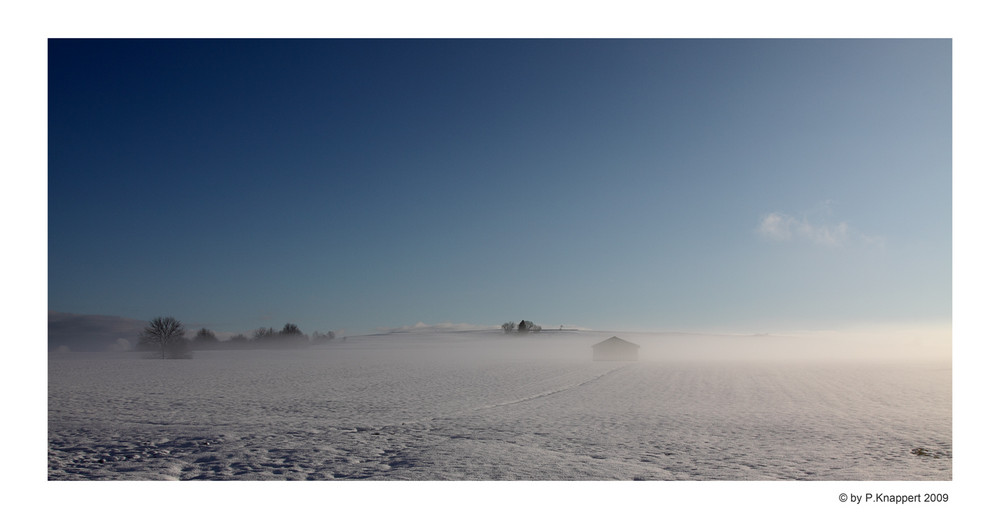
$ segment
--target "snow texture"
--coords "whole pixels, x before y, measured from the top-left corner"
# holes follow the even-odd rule
[[[490,332],[395,334],[353,338],[330,347],[291,351],[199,351],[193,360],[153,360],[126,353],[51,353],[49,361],[49,480],[341,480],[952,480],[951,364],[680,362],[592,362],[590,345],[606,337],[583,333],[564,339],[498,337]]]

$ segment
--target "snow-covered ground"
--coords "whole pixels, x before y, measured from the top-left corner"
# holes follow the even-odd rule
[[[124,353],[51,353],[49,358],[48,479],[166,479],[297,480],[301,479],[484,480],[952,480],[951,364],[947,362],[859,362],[806,360],[783,362],[699,358],[644,346],[640,362],[592,362],[589,347],[609,335],[571,331],[516,339],[492,331],[359,336],[324,347],[292,351],[198,351],[193,360],[161,361]],[[639,335],[627,338],[643,344]]]

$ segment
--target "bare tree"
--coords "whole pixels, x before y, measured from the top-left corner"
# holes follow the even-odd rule
[[[158,317],[151,320],[139,335],[139,345],[160,349],[161,359],[172,358],[190,358],[187,346],[187,342],[184,337],[185,331],[183,326],[177,319],[170,317]]]
[[[274,338],[277,332],[272,328],[268,328],[260,327],[254,331],[253,336],[254,341],[266,341]]]

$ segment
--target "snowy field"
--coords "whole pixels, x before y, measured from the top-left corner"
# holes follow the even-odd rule
[[[127,353],[50,353],[48,373],[48,479],[53,480],[341,480],[792,480],[939,481],[952,479],[952,370],[949,362],[857,362],[798,358],[777,339],[696,340],[679,336],[665,342],[639,335],[624,337],[642,345],[639,362],[592,362],[590,346],[610,335],[584,332],[543,333],[529,338],[505,337],[495,331],[392,334],[351,338],[328,346],[292,351],[197,351],[193,360],[156,361]],[[720,356],[695,356],[714,347]]]

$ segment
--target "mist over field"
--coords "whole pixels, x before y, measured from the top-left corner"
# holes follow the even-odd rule
[[[196,351],[190,360],[157,360],[126,352],[82,353],[52,351],[49,356],[49,479],[414,480],[950,480],[951,476],[951,364],[944,352],[905,350],[907,336],[850,344],[823,337],[743,336],[614,332],[639,346],[640,361],[594,362],[592,346],[612,335],[605,331],[557,331],[507,335],[497,330],[443,332],[424,329],[358,336],[300,349]]]
[[[640,360],[747,362],[811,362],[830,361],[853,362],[918,362],[951,361],[951,326],[947,324],[929,325],[895,324],[822,331],[808,330],[773,333],[736,333],[681,331],[668,332],[613,330],[607,331],[571,328],[563,330],[548,325],[539,333],[504,335],[495,327],[461,323],[440,323],[432,325],[418,323],[414,325],[379,328],[375,333],[351,337],[351,344],[399,344],[406,348],[425,347],[419,355],[431,355],[436,347],[447,347],[471,355],[478,352],[488,356],[522,354],[568,359],[589,358],[591,344],[611,336],[617,336],[641,345]],[[139,335],[147,322],[120,317],[49,312],[48,348],[55,352],[127,352],[136,350]],[[231,332],[216,333],[221,343],[241,348],[230,340],[237,334],[252,337],[253,331]],[[342,330],[335,333],[336,341],[347,341],[348,335]],[[384,340],[408,334],[408,341]],[[197,330],[186,330],[187,338],[193,338]]]

